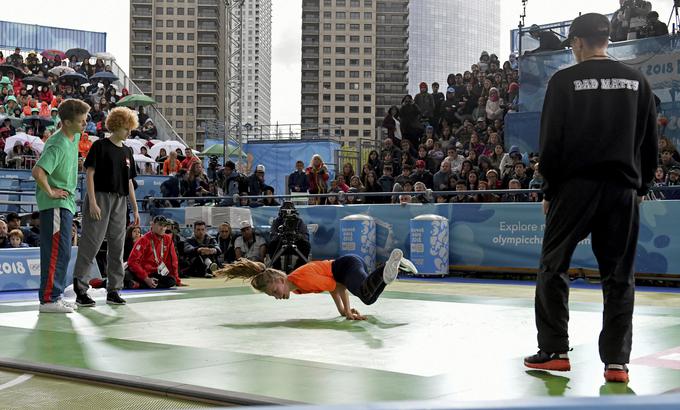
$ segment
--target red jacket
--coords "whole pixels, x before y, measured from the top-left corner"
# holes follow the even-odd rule
[[[148,277],[151,273],[157,272],[158,264],[155,259],[151,244],[153,238],[158,258],[161,258],[161,242],[158,237],[152,232],[148,232],[135,243],[127,261],[129,270],[141,281]],[[163,261],[169,270],[171,275],[179,286],[181,282],[178,272],[178,260],[173,241],[171,235],[164,234],[162,237],[163,253]]]

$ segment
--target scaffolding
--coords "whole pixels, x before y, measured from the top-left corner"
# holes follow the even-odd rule
[[[245,0],[225,0],[225,5],[227,44],[228,48],[225,53],[226,59],[224,104],[225,108],[224,119],[224,134],[223,138],[224,152],[224,162],[228,159],[229,141],[238,147],[238,164],[240,168],[243,149],[242,128],[242,110],[241,101],[243,90],[243,75],[242,71],[243,51],[243,9]]]

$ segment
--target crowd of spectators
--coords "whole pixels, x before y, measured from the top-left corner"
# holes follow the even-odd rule
[[[11,147],[9,154],[5,154],[5,141],[20,132],[38,138],[44,143],[60,125],[57,107],[64,99],[73,98],[82,100],[89,104],[91,108],[79,149],[80,158],[86,157],[92,139],[105,137],[106,133],[105,120],[110,110],[115,107],[118,101],[129,94],[126,88],[118,89],[114,83],[115,77],[111,72],[111,68],[103,59],[85,58],[80,61],[74,54],[63,61],[59,54],[45,53],[40,56],[35,52],[23,53],[17,47],[14,53],[4,57],[0,51],[0,166],[14,168],[27,168],[33,165],[40,154],[30,139]],[[133,137],[149,140],[156,138],[158,130],[140,106],[139,111],[139,128],[132,131]]]

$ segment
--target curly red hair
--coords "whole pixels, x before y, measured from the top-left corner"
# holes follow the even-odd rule
[[[129,130],[137,129],[139,125],[138,120],[137,113],[133,111],[126,107],[117,107],[112,109],[106,119],[106,123],[105,124],[107,129],[112,132],[119,129],[123,128]]]

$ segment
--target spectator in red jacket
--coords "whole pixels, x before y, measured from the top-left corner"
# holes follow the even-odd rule
[[[162,215],[154,217],[151,229],[136,242],[129,256],[126,282],[130,282],[130,287],[155,288],[169,288],[175,286],[181,286],[178,270],[178,258],[171,235],[165,234],[166,228],[173,223]]]

